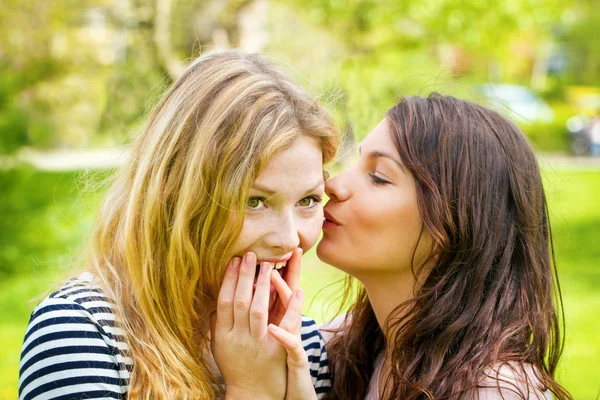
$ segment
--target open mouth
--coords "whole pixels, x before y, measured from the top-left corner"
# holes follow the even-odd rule
[[[255,273],[253,288],[253,295],[256,290],[258,278],[260,273],[260,262],[270,262],[273,267],[271,274],[278,273],[283,280],[286,281],[287,275],[287,268],[289,260],[276,262],[263,260],[258,262],[256,266]],[[269,292],[269,311],[270,313],[277,302],[279,297],[275,286],[271,282]]]
[[[271,263],[274,267],[274,271],[277,271],[284,280],[287,272],[287,265],[288,261],[283,261],[281,262]],[[256,285],[260,270],[260,261],[256,266],[256,268],[254,280],[254,287],[256,287]],[[271,290],[273,293],[274,289],[274,288],[271,284]]]

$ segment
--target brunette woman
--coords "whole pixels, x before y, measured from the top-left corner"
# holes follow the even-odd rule
[[[349,274],[345,294],[351,304],[347,313],[324,328],[333,383],[330,399],[349,400],[358,399],[572,399],[568,392],[554,379],[563,344],[560,289],[554,262],[548,210],[538,164],[530,145],[521,131],[504,117],[479,105],[435,93],[427,98],[408,97],[389,110],[386,117],[362,142],[357,163],[325,184],[330,200],[324,210],[323,238],[316,249],[320,259]],[[288,395],[309,391],[308,366],[289,368],[303,364],[301,341],[285,331],[272,328],[272,334],[288,349],[288,384]]]

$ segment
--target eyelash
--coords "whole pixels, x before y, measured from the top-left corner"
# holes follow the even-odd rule
[[[311,199],[313,200],[313,204],[310,206],[305,207],[308,209],[311,209],[317,206],[322,202],[322,198],[316,195],[312,195],[304,198],[301,200],[307,199]]]
[[[251,200],[257,200],[263,203],[267,202],[266,201],[266,198],[262,197],[254,196],[250,197],[249,197],[246,202],[246,207],[247,209],[255,211],[260,210],[260,208],[257,208],[249,207],[248,204]]]
[[[390,182],[384,180],[378,177],[374,174],[369,174],[374,184],[377,185],[381,186],[389,184]]]
[[[299,201],[301,201],[305,199],[309,199],[313,200],[313,204],[303,208],[310,209],[311,209],[315,207],[322,202],[322,198],[316,195],[312,195],[304,198]],[[257,196],[253,196],[248,198],[248,201],[253,200],[258,200],[262,202],[264,204],[267,200],[266,198]],[[246,204],[246,208],[253,211],[259,211],[263,208],[252,208],[247,206]]]

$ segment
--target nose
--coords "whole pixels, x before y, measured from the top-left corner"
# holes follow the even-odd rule
[[[350,196],[350,191],[347,184],[346,179],[346,173],[344,172],[335,177],[327,180],[325,184],[325,192],[330,199],[341,202],[347,200]]]
[[[281,215],[273,221],[272,234],[268,236],[267,245],[272,248],[282,252],[282,253],[286,254],[299,247],[300,243],[299,226],[293,213],[294,212],[288,212]]]

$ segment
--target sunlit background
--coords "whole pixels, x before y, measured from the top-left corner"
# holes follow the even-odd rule
[[[595,399],[600,393],[600,321],[600,90],[600,6],[596,0],[508,0],[496,2],[480,0],[353,0],[3,0],[0,10],[0,313],[0,398],[17,398],[19,355],[23,334],[36,297],[72,271],[73,260],[89,231],[98,204],[114,167],[126,159],[128,143],[142,127],[148,112],[189,61],[202,52],[215,48],[238,48],[262,53],[277,63],[332,112],[346,136],[339,163],[331,168],[334,173],[352,160],[355,147],[401,95],[439,92],[490,105],[516,121],[530,138],[541,160],[551,212],[566,315],[566,346],[557,379],[578,399]],[[306,313],[321,322],[332,316],[335,291],[331,286],[316,297],[318,290],[342,275],[319,261],[311,250],[304,259],[303,285],[313,302]]]

